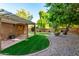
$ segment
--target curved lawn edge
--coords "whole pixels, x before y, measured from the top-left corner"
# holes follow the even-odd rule
[[[37,55],[37,54],[47,51],[49,48],[49,46],[47,47],[46,48],[39,51],[27,54],[27,56]]]
[[[45,40],[47,40],[48,42],[47,46],[44,46],[45,47],[39,50],[36,51],[34,51],[30,53],[26,53],[26,54],[19,54],[19,55],[31,55],[31,54],[36,54],[36,53],[39,53],[45,50],[48,49],[49,46],[50,44],[50,42],[49,42],[48,38],[46,36],[43,36],[43,35],[35,35],[36,37],[39,37],[37,38],[38,39],[37,41],[39,40],[41,40],[42,37],[44,38],[42,40],[44,40],[45,37]],[[6,53],[7,50],[5,49],[2,52],[4,52],[2,54],[4,54],[4,55],[18,55],[18,54],[8,54]],[[32,41],[32,37],[30,37]],[[29,41],[29,40],[26,40],[26,41]],[[42,41],[40,42],[40,45]],[[29,39],[29,38],[26,38]],[[39,46],[42,47],[39,45]],[[11,50],[11,49],[8,49]],[[19,42],[19,43],[21,43]],[[36,38],[35,38],[36,39]],[[39,39],[38,38],[39,38]],[[39,42],[38,42],[39,43]],[[45,43],[45,42],[44,42]],[[18,43],[17,43],[18,44]],[[16,45],[16,44],[15,45]],[[10,48],[10,47],[9,47]]]
[[[44,49],[41,50],[33,53],[27,54],[27,56],[32,56],[35,55],[33,56],[40,54],[38,53],[42,53],[48,51],[49,51],[50,46],[51,44],[49,40],[49,46]]]

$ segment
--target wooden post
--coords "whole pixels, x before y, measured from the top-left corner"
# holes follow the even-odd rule
[[[34,23],[34,35],[36,35],[36,27]]]
[[[0,18],[0,52],[1,50],[1,44],[2,38],[2,34],[1,31],[2,33],[1,28],[1,16]]]
[[[25,35],[28,39],[28,24],[26,24],[24,30],[24,37]]]
[[[26,29],[27,27],[27,39],[28,37],[28,23]]]

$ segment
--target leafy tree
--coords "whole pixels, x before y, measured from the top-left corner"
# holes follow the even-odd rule
[[[40,11],[39,14],[40,18],[37,22],[38,27],[41,28],[45,28],[47,24],[48,20],[47,17],[48,19],[48,14],[44,11]]]
[[[21,10],[17,10],[16,15],[23,18],[27,20],[31,20],[33,17],[34,16],[30,15],[30,13],[24,9],[19,9]]]
[[[48,7],[48,12],[50,15],[49,20],[52,24],[54,29],[55,29],[54,24],[59,25],[55,27],[58,27],[64,25],[65,25],[66,29],[67,30],[68,30],[71,25],[74,24],[78,25],[79,23],[78,17],[79,15],[79,11],[78,7],[79,9],[79,4],[75,4],[65,3],[50,3],[46,4],[46,7]],[[67,33],[68,31],[65,32]]]
[[[44,28],[45,28],[47,23],[46,20],[42,19],[39,19],[37,22],[38,27],[43,29]]]

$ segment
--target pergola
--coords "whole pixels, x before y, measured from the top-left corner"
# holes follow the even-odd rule
[[[4,10],[5,9],[1,9],[0,11],[0,33],[2,33],[2,29],[1,28],[2,28],[2,24],[1,23],[4,22],[16,24],[23,24],[27,25],[27,29],[28,27],[28,25],[34,25],[34,30],[35,28],[35,23],[31,21],[27,20],[24,19],[18,16],[17,16],[14,14]],[[1,38],[1,34],[0,37],[0,51],[1,49],[1,43],[2,39]],[[2,18],[8,18],[8,20],[2,20]],[[28,36],[28,28],[27,30],[27,38]],[[34,34],[36,34],[36,31],[34,31]],[[9,21],[9,19],[10,19],[10,20]]]

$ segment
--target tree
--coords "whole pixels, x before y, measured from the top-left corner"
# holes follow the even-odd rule
[[[77,11],[79,7],[79,4],[75,4],[65,3],[50,3],[46,4],[46,7],[48,7],[48,12],[46,12],[50,14],[49,20],[52,24],[55,30],[54,24],[59,25],[56,27],[62,26],[64,24],[66,28],[65,34],[66,32],[67,34],[69,27],[73,24],[79,24],[78,15],[79,17],[79,11]]]
[[[46,27],[47,22],[43,19],[39,19],[37,22],[38,27],[43,29],[44,28]]]
[[[37,22],[37,24],[39,28],[43,28],[43,30],[46,26],[48,21],[48,14],[44,11],[39,11],[39,14],[40,18]]]
[[[30,13],[24,9],[19,9],[21,10],[17,10],[16,15],[23,18],[27,20],[31,20],[33,17],[34,16],[30,15]]]

